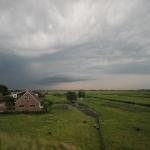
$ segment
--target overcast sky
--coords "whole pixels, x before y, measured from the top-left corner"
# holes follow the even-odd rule
[[[0,0],[0,83],[8,86],[11,88],[61,89],[135,89],[150,88],[150,0]]]

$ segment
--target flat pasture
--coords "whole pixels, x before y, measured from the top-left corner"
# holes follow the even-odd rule
[[[99,150],[100,148],[99,136],[97,130],[92,126],[96,123],[94,119],[85,115],[76,109],[70,106],[64,106],[60,104],[55,104],[52,109],[50,113],[42,114],[24,114],[0,115],[0,150],[92,150],[94,145],[94,150]]]
[[[150,148],[150,108],[136,104],[136,103],[140,103],[149,104],[150,100],[149,95],[150,95],[147,91],[146,95],[143,91],[92,91],[88,91],[85,99],[84,100],[83,104],[91,108],[96,111],[99,115],[101,122],[101,126],[105,143],[106,147],[106,149],[111,150],[117,150],[115,149],[124,150],[149,150]],[[135,102],[135,104],[132,104],[124,103],[124,101],[128,101]],[[115,99],[119,99],[121,101],[115,101]],[[108,98],[109,100],[106,99]]]

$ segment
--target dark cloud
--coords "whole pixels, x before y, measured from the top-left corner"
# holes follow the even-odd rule
[[[5,84],[11,88],[27,88],[29,85],[32,86],[31,80],[33,79],[32,74],[31,72],[30,74],[30,59],[29,59],[12,54],[8,54],[0,53],[0,82],[3,84]]]
[[[83,77],[85,78],[81,77],[80,78],[78,77],[72,77],[61,75],[58,76],[58,75],[54,76],[48,77],[42,79],[37,82],[37,86],[38,85],[48,86],[46,85],[51,86],[56,85],[62,83],[68,83],[72,82],[85,81],[89,80],[89,78]]]
[[[150,0],[114,0],[116,1],[108,0],[107,1],[101,0],[76,0],[78,1],[70,0],[28,0],[24,1],[16,0],[0,0],[0,71],[0,82],[16,88],[39,88],[43,83],[43,86],[54,86],[60,83],[67,83],[87,80],[91,83],[91,79],[96,79],[103,75],[108,75],[121,74],[128,75],[132,74],[141,76],[145,75],[149,75],[150,57],[150,16],[149,12],[150,8]]]

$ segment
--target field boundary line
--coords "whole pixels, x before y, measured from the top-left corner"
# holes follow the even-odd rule
[[[146,104],[140,103],[129,101],[125,101],[117,99],[108,98],[102,97],[92,97],[95,98],[100,98],[104,100],[111,101],[120,102],[121,103],[125,103],[129,104],[142,106],[146,107],[150,107],[150,104]]]

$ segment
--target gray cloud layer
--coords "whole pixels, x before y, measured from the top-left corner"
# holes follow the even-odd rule
[[[138,75],[144,78],[143,75],[149,76],[150,72],[150,16],[149,12],[150,8],[150,0],[76,0],[78,1],[70,0],[16,0],[0,0],[0,82],[8,85],[13,88],[49,88],[64,83],[62,88],[65,88],[65,83],[70,83],[80,81],[84,81],[95,84],[93,80],[94,78],[99,84],[95,88],[109,87],[109,84],[105,85],[105,83],[102,84],[98,77],[108,75],[113,78],[114,73],[119,79],[121,75]],[[145,87],[150,89],[150,84],[147,85],[147,81],[145,81]],[[140,83],[137,83],[137,88],[140,88]],[[115,81],[110,85],[114,84],[115,89]],[[79,83],[78,88],[80,84],[84,87],[82,83]],[[135,82],[133,87],[136,87]],[[128,88],[132,87],[130,84]],[[143,82],[142,89],[144,86]]]

